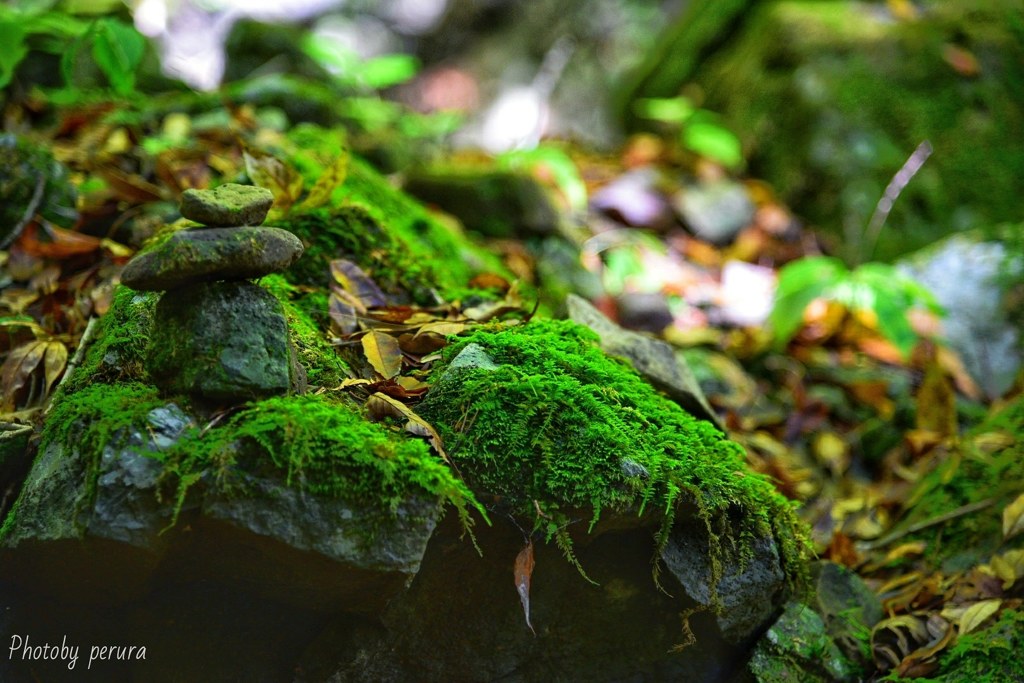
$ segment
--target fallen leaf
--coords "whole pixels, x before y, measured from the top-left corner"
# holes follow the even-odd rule
[[[350,294],[357,298],[365,308],[382,308],[387,306],[385,295],[378,285],[357,265],[344,259],[337,259],[330,262],[330,270],[333,280]]]
[[[299,208],[305,210],[316,208],[328,202],[334,190],[342,186],[347,178],[350,156],[348,150],[343,150],[334,163],[323,172]]]
[[[441,437],[432,426],[415,413],[410,407],[393,398],[377,391],[367,399],[366,406],[371,420],[378,421],[386,417],[394,417],[400,419],[406,419],[405,429],[409,433],[427,438],[434,449],[444,461],[451,465],[451,460],[443,448]]]
[[[267,189],[274,195],[274,210],[281,212],[287,212],[300,196],[303,188],[303,178],[290,165],[272,155],[244,144],[242,148],[246,171],[250,179],[254,184]]]
[[[402,364],[402,352],[398,342],[395,338],[385,333],[375,330],[371,330],[362,337],[361,341],[364,354],[369,362],[376,372],[386,379],[391,379],[400,373]]]
[[[53,384],[62,374],[67,364],[68,354],[67,348],[62,342],[55,340],[46,341],[46,346],[43,363],[44,364],[45,394],[48,395]]]
[[[996,599],[992,599],[975,603],[967,608],[961,616],[958,622],[959,634],[963,635],[977,629],[988,619],[998,611],[1002,604],[1002,600]]]
[[[422,356],[433,352],[445,347],[448,343],[446,338],[433,333],[419,334],[406,333],[399,336],[398,341],[403,351],[410,354]]]
[[[530,587],[532,575],[535,565],[534,548],[531,538],[516,557],[514,565],[514,578],[516,589],[520,599],[524,613],[526,624],[536,637],[536,632],[530,620]]]
[[[36,224],[29,224],[22,233],[17,244],[26,253],[32,256],[44,258],[63,259],[79,255],[92,253],[101,248],[101,240],[95,237],[53,226],[41,231]]]
[[[495,289],[499,291],[503,294],[508,291],[511,285],[506,279],[498,275],[491,273],[482,273],[471,278],[468,284],[469,288],[484,289]]]
[[[1004,541],[1024,531],[1024,493],[1022,493],[1003,510],[1003,535]]]
[[[1024,576],[1024,549],[1012,550],[994,557],[990,563],[991,569],[998,578],[1002,580],[1002,586],[1004,590],[1009,589],[1018,580]]]
[[[0,412],[7,412],[13,410],[16,405],[16,396],[43,360],[48,348],[48,342],[39,340],[33,340],[15,348],[9,353],[3,365],[0,369],[0,395],[3,399],[0,403]]]
[[[349,336],[359,329],[359,319],[357,307],[345,298],[345,292],[332,289],[329,299],[329,316],[331,320],[332,331],[343,337]]]

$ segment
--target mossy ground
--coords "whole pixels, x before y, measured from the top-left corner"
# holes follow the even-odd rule
[[[749,472],[741,446],[729,441],[708,422],[697,420],[655,390],[626,365],[603,354],[592,331],[568,321],[536,321],[525,326],[479,330],[445,351],[445,359],[452,360],[468,343],[480,344],[499,366],[495,369],[467,368],[439,378],[420,411],[440,432],[456,466],[476,491],[501,498],[515,515],[532,521],[534,528],[568,549],[565,527],[579,514],[593,526],[604,511],[654,512],[662,518],[658,547],[665,543],[678,506],[689,503],[707,526],[714,554],[720,554],[724,544],[732,544],[742,557],[749,557],[752,540],[768,534],[778,541],[788,577],[800,576],[807,553],[793,505],[781,496],[765,478]]]
[[[946,521],[938,527],[930,527],[914,536],[930,543],[927,558],[937,564],[947,564],[949,569],[965,568],[984,560],[1001,547],[1020,546],[1024,538],[1011,539],[1008,546],[1003,545],[1001,511],[1024,487],[1024,395],[968,432],[957,447],[957,453],[920,481],[907,506],[911,513],[905,524],[919,523],[939,517],[959,508],[984,501],[992,501],[987,507]]]
[[[408,296],[417,303],[435,303],[434,289],[444,300],[455,300],[474,275],[487,271],[510,277],[500,260],[464,234],[454,225],[439,220],[422,206],[394,187],[364,161],[351,155],[345,180],[334,192],[329,206],[304,213],[295,212],[279,225],[295,233],[308,245],[303,257],[287,274],[296,284],[327,284],[329,260],[337,258],[352,260],[369,273],[386,292]],[[300,124],[289,132],[289,141],[296,146],[291,157],[310,186],[339,154],[347,154],[343,133]]]
[[[1024,680],[1024,658],[1020,655],[1024,647],[1024,612],[1017,610],[1004,610],[996,622],[986,628],[971,632],[959,638],[956,643],[941,655],[939,670],[943,674],[935,679],[926,677],[911,679],[900,677],[894,674],[880,680],[892,683],[992,683],[1006,683]]]

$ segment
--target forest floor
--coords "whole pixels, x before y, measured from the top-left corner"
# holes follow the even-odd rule
[[[567,213],[577,210],[576,236],[584,264],[606,291],[595,299],[601,310],[625,324],[652,329],[683,352],[732,438],[745,446],[752,468],[769,476],[786,496],[799,501],[818,556],[854,569],[880,597],[887,617],[863,640],[881,674],[935,675],[960,638],[1021,607],[1024,596],[1024,491],[1021,486],[1021,382],[998,400],[985,397],[954,352],[940,342],[938,315],[906,306],[913,335],[893,342],[882,313],[824,297],[799,310],[791,339],[780,341],[767,326],[775,283],[784,265],[822,254],[821,241],[759,180],[732,181],[718,165],[690,157],[653,136],[636,136],[617,155],[597,157],[566,148],[579,174],[566,176],[542,160],[531,168],[560,197]],[[192,124],[179,113],[120,124],[106,104],[66,108],[55,126],[37,132],[69,168],[80,193],[80,219],[69,229],[26,215],[17,238],[0,253],[0,355],[3,359],[0,419],[13,423],[38,424],[49,396],[59,384],[92,318],[106,312],[123,266],[136,250],[127,244],[159,222],[158,214],[185,188],[209,183],[212,168],[221,176],[241,164],[236,134],[273,143],[274,131],[261,130],[252,110],[237,108],[222,128],[209,128],[187,145]],[[671,208],[683,178],[692,183],[736,182],[753,205],[752,219],[717,245],[685,231]],[[522,241],[505,239],[489,244],[523,282],[538,283],[537,257]],[[618,194],[606,190],[637,168],[656,173]]]

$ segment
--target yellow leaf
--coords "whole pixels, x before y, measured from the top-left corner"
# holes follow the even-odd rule
[[[301,209],[312,209],[321,206],[329,201],[334,190],[342,186],[347,178],[350,156],[348,150],[343,150],[331,166],[325,170],[300,206]]]
[[[996,613],[1002,605],[1002,601],[998,599],[990,599],[975,603],[966,609],[959,619],[959,634],[963,635],[977,629],[988,619]]]
[[[254,184],[270,190],[274,196],[274,209],[283,212],[287,211],[295,202],[301,194],[303,185],[303,178],[290,165],[270,154],[243,144],[243,155],[247,173]]]
[[[1004,590],[1009,588],[1019,579],[1024,576],[1024,550],[1013,550],[994,557],[990,563],[990,567],[997,577],[1003,580],[1003,586]]]
[[[1011,503],[1003,510],[1003,532],[1004,540],[1008,539],[1024,531],[1024,493],[1022,493]]]
[[[55,340],[47,341],[44,359],[45,393],[48,394],[55,381],[60,377],[66,366],[68,357],[68,353],[67,349],[63,343]]]
[[[411,408],[397,400],[380,392],[376,392],[367,399],[366,406],[371,420],[378,421],[388,416],[407,420],[405,427],[406,431],[417,436],[426,437],[434,449],[445,462],[452,464],[443,447],[441,437],[431,425],[415,413]]]
[[[432,322],[422,325],[415,336],[425,333],[434,333],[445,337],[459,334],[467,328],[467,323],[439,321],[437,322]]]
[[[375,330],[371,330],[361,339],[364,354],[372,367],[382,376],[386,379],[391,379],[400,373],[403,356],[398,341],[389,335]]]

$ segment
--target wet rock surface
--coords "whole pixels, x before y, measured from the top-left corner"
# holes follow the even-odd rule
[[[273,202],[273,195],[269,190],[259,187],[228,183],[209,190],[187,189],[181,196],[181,213],[183,217],[207,226],[218,227],[253,226],[259,225],[264,221]]]
[[[285,270],[301,256],[303,249],[301,241],[288,231],[271,227],[240,227],[234,228],[188,229],[174,233],[166,242],[132,260],[122,273],[122,282],[133,289],[148,291],[171,290],[200,282],[256,278]]]
[[[272,294],[258,286],[247,282],[213,282],[178,289],[165,293],[156,307],[146,364],[155,382],[168,392],[192,394],[219,401],[236,401],[263,397],[298,389],[302,383],[289,341],[287,322],[281,304]]]

